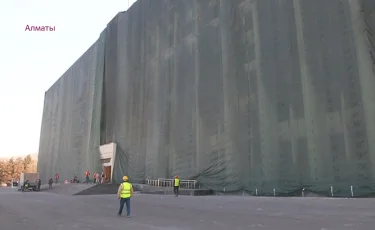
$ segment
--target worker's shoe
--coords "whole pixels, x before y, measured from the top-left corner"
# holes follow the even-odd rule
[[[130,218],[130,215],[127,215],[127,218]]]

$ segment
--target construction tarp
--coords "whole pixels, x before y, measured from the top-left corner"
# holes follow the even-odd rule
[[[60,176],[60,180],[73,179],[74,175],[82,179],[86,170],[100,170],[100,156],[99,152],[100,140],[100,124],[102,97],[104,61],[104,56],[105,34],[103,34],[96,43],[87,50],[45,94],[44,106],[38,158],[38,169],[42,183],[47,183],[49,178],[53,178],[57,172]]]
[[[125,174],[134,182],[142,183],[146,179],[169,178],[177,174],[181,178],[198,180],[203,187],[225,192],[246,192],[261,195],[286,195],[300,193],[303,189],[327,195],[348,196],[354,191],[356,195],[372,195],[375,191],[375,81],[375,0],[279,0],[138,0],[128,11],[119,13],[108,25],[98,41],[80,58],[54,86],[46,92],[39,157],[39,171],[47,177],[57,171],[66,176],[76,173],[82,175],[86,169],[100,170],[99,144],[118,143],[113,176],[118,183]]]

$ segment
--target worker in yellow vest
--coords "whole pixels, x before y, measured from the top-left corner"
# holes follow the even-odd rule
[[[174,192],[175,196],[177,197],[179,194],[180,180],[176,174],[174,181],[173,180]]]
[[[126,176],[124,176],[123,179],[123,183],[119,186],[117,196],[120,201],[120,208],[118,214],[120,217],[121,215],[123,210],[124,204],[126,204],[127,216],[127,218],[130,218],[130,199],[132,196],[134,191],[131,183],[129,183],[129,178]]]

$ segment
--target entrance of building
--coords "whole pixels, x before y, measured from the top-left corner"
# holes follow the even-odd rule
[[[111,166],[104,166],[104,173],[106,177],[105,178],[105,182],[108,183],[111,181]]]
[[[112,167],[114,164],[114,162],[116,154],[116,143],[111,143],[103,145],[102,144],[99,148],[100,152],[100,157],[103,170],[103,171],[105,175],[105,183],[111,183],[112,181]]]

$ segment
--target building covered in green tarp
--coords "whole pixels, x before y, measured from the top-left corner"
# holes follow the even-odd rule
[[[119,182],[123,175],[128,175],[133,183],[143,183],[146,179],[169,178],[176,174],[185,179],[197,179],[202,186],[216,191],[257,193],[263,195],[286,195],[306,190],[329,195],[332,189],[336,196],[350,196],[352,185],[357,196],[367,196],[375,193],[375,17],[375,0],[280,0],[138,0],[128,11],[119,13],[108,25],[99,38],[66,72],[45,94],[38,167],[43,182],[58,172],[62,179],[69,179],[76,175],[82,179],[86,170],[93,172],[106,170],[114,182]]]

